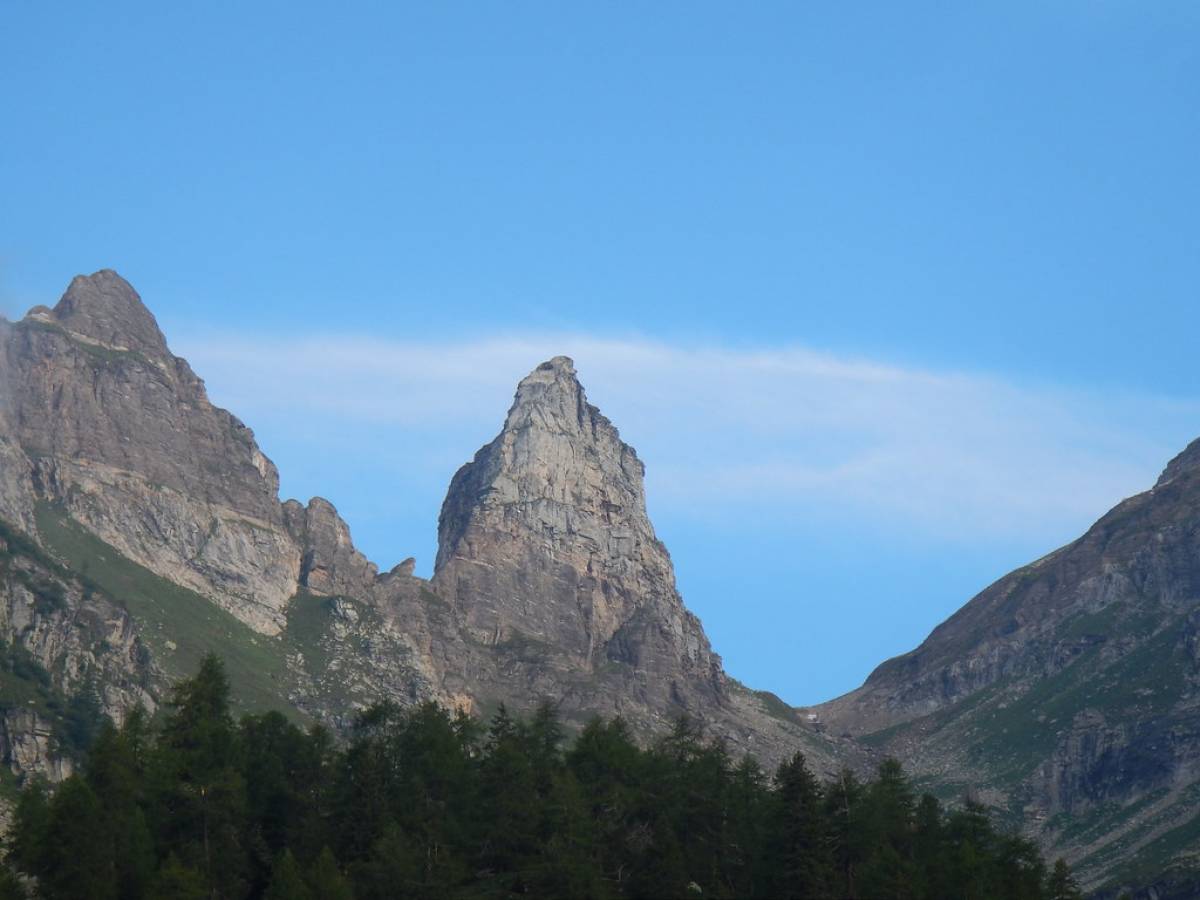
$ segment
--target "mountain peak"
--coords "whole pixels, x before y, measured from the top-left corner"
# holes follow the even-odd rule
[[[636,452],[620,440],[619,432],[597,408],[589,403],[571,358],[559,355],[542,363],[520,381],[499,440],[507,434],[515,435],[528,429],[543,433],[548,432],[569,443],[582,442],[576,447],[604,445],[622,459],[637,461]],[[509,460],[519,467],[536,461],[526,453],[519,452]],[[529,449],[532,445],[527,439],[516,443],[517,448]]]
[[[569,357],[557,356],[534,369],[520,384],[501,433],[455,475],[441,513],[435,582],[447,597],[454,598],[478,640],[496,642],[516,632],[567,649],[589,666],[607,657],[625,661],[657,655],[664,672],[689,668],[710,678],[715,659],[697,621],[681,605],[668,552],[657,539],[646,512],[642,463],[609,421],[588,401]],[[664,642],[646,635],[674,635]]]
[[[154,317],[131,285],[112,269],[104,269],[89,275],[76,276],[52,312],[53,319],[68,331],[108,347],[138,351],[163,356],[168,352],[165,339]],[[39,311],[35,318],[47,318],[44,312]]]
[[[572,360],[565,356],[557,356],[540,364],[519,382],[510,415],[514,411],[525,407],[548,403],[558,405],[565,401],[573,403],[584,394]]]
[[[562,371],[567,373],[573,377],[576,373],[573,359],[564,355],[558,355],[542,363],[538,366],[536,371]]]

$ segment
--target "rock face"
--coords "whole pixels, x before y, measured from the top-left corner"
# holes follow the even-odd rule
[[[27,539],[0,522],[0,710],[0,764],[16,775],[38,774],[57,780],[72,772],[72,759],[60,712],[85,695],[93,696],[97,709],[120,722],[129,708],[139,704],[153,711],[155,672],[130,614],[80,580]]]
[[[644,466],[613,425],[586,398],[570,358],[558,357],[540,365],[521,382],[501,433],[454,476],[439,521],[439,548],[433,586],[459,610],[472,638],[495,645],[521,634],[547,643],[574,656],[578,665],[589,669],[611,660],[673,674],[683,673],[720,691],[720,661],[711,649],[698,620],[685,609],[677,591],[670,556],[655,534],[645,510]]]
[[[317,593],[362,596],[369,592],[378,574],[377,566],[365,558],[353,545],[349,529],[330,502],[318,497],[311,499],[307,507],[292,499],[283,504],[284,521],[290,535],[303,550],[300,563],[299,582],[301,586]]]
[[[1180,831],[1196,825],[1196,797],[1200,795],[1200,441],[1172,460],[1153,489],[1120,503],[1077,541],[999,580],[942,624],[916,650],[880,665],[860,689],[821,707],[821,715],[835,728],[866,738],[928,776],[986,793],[1043,842],[1078,866],[1092,887],[1130,877],[1122,866],[1134,859],[1165,873],[1180,852],[1197,846]]]
[[[39,307],[7,331],[2,349],[7,423],[31,470],[33,495],[64,506],[73,517],[119,551],[156,573],[207,596],[259,630],[272,634],[282,628],[284,607],[294,591],[300,564],[298,551],[283,525],[276,470],[255,444],[252,432],[232,415],[209,404],[202,384],[184,360],[171,355],[154,319],[133,289],[113,271],[75,278],[54,310]],[[19,513],[26,496],[10,503]]]

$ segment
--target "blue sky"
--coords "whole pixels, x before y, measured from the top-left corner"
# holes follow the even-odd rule
[[[677,563],[680,584],[733,674],[802,704],[853,688],[879,660],[915,645],[933,625],[994,578],[1072,538],[1115,501],[1148,485],[1169,456],[1200,432],[1200,379],[1195,362],[1200,274],[1200,10],[1195,2],[1039,2],[1035,3],[473,4],[7,4],[0,36],[0,310],[10,317],[57,298],[73,274],[112,266],[131,279],[219,401],[247,420],[281,468],[285,495],[325,494],[344,512],[361,546],[385,566],[413,553],[428,571],[439,503],[450,474],[498,429],[516,380],[545,356],[570,351],[590,393],[647,461],[650,510]]]

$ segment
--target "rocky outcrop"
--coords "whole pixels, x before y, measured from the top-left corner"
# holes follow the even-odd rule
[[[18,383],[9,370],[7,354],[0,352],[0,517],[29,533],[36,531],[34,514],[35,500],[33,491],[32,464],[20,446],[13,423],[15,404],[14,388]],[[7,346],[12,337],[12,325],[0,318],[0,346]]]
[[[32,711],[20,709],[10,709],[0,712],[0,759],[11,772],[23,776],[39,776],[51,782],[58,782],[70,776],[74,770],[75,764],[72,758],[59,752],[52,724]]]
[[[379,569],[354,547],[348,527],[331,503],[321,497],[314,497],[305,508],[298,501],[290,500],[283,504],[283,515],[286,528],[301,549],[299,584],[308,590],[324,594],[341,594],[353,596],[364,596],[371,590]]]
[[[156,691],[161,682],[128,612],[52,560],[29,541],[0,522],[0,687],[0,765],[22,778],[36,773],[55,781],[71,773],[75,754],[66,729],[65,713],[81,695],[87,694],[91,708],[119,722],[136,705],[153,711]]]
[[[1200,438],[1191,443],[1179,454],[1169,462],[1156,483],[1155,487],[1162,487],[1182,474],[1200,468]]]

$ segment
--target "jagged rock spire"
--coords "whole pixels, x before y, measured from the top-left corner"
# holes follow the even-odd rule
[[[696,618],[685,610],[676,590],[671,560],[647,517],[643,484],[644,466],[613,425],[587,400],[571,359],[561,355],[541,364],[521,382],[501,433],[455,475],[441,513],[435,583],[440,593],[453,601],[476,639],[493,643],[527,637],[563,649],[590,666],[611,658],[679,673],[684,668],[714,678],[719,665]]]
[[[349,527],[329,501],[320,497],[313,497],[306,507],[295,500],[288,500],[282,506],[285,526],[302,550],[299,578],[300,586],[315,592],[324,594],[367,595],[378,572],[377,566],[356,549],[351,538]]]
[[[622,441],[616,428],[587,399],[571,359],[561,355],[543,363],[521,381],[501,433],[454,476],[439,522],[439,550],[435,568],[441,569],[460,549],[474,513],[481,508],[493,510],[538,505],[531,514],[546,517],[545,526],[565,532],[567,510],[600,513],[608,523],[628,521],[656,543],[646,512],[642,482],[645,470],[634,449]]]

